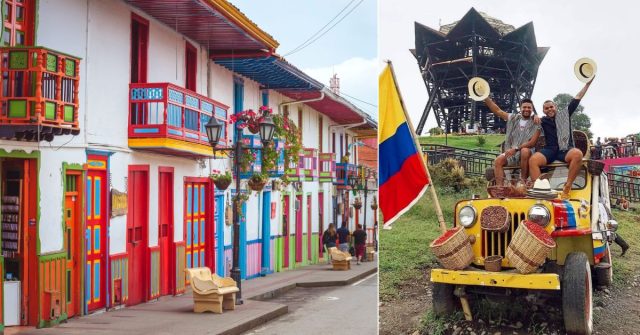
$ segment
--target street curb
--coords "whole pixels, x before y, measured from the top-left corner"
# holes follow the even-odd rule
[[[225,335],[236,335],[241,334],[273,320],[274,319],[288,313],[288,305],[283,305],[277,309],[260,316],[260,317],[247,321],[218,334]]]
[[[277,297],[283,294],[296,288],[296,283],[293,283],[270,291],[247,298],[247,299],[259,301],[266,301]]]
[[[308,282],[304,282],[296,283],[296,287],[311,288],[324,287],[341,286],[345,286],[353,283],[372,274],[377,272],[379,268],[375,267],[362,273],[355,276],[346,280],[328,281]]]

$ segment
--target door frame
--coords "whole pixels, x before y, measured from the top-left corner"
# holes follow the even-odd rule
[[[66,203],[67,175],[72,175],[76,177],[76,191],[78,200],[75,204],[76,215],[74,224],[76,231],[76,241],[77,247],[75,250],[76,255],[72,255],[72,257],[77,257],[76,274],[77,281],[69,286],[67,292],[76,292],[75,307],[75,311],[74,316],[78,316],[83,315],[84,310],[83,301],[85,301],[83,285],[84,286],[86,278],[84,278],[85,270],[84,272],[85,241],[84,234],[86,230],[86,215],[85,211],[86,201],[85,185],[87,173],[87,167],[79,164],[71,164],[63,163],[63,190],[65,194],[64,199],[65,204],[62,209],[64,218]],[[63,243],[68,250],[69,247],[68,235],[66,233],[65,222],[63,220]],[[65,298],[63,299],[67,304],[72,303]],[[66,279],[66,273],[67,269],[65,269],[65,281]],[[67,312],[69,315],[69,310],[67,306]]]
[[[207,177],[184,177],[183,182],[183,241],[185,241],[185,249],[186,247],[186,239],[187,197],[187,183],[205,183],[205,231],[213,232],[213,234],[205,233],[205,265],[211,269],[215,269],[215,249],[214,245],[215,231],[215,220],[214,216],[215,204],[215,200],[214,185],[211,179]],[[186,251],[185,253],[185,263],[186,261]]]
[[[271,191],[264,191],[262,194],[262,227],[262,235],[261,239],[262,243],[261,268],[261,274],[265,275],[271,272],[270,262],[271,230]]]
[[[158,270],[160,273],[160,280],[166,279],[168,275],[169,294],[174,295],[176,294],[176,275],[175,277],[176,269],[176,250],[174,240],[175,219],[174,215],[175,189],[175,182],[174,167],[160,166],[158,168],[158,209],[160,209],[161,201],[160,184],[161,186],[161,174],[170,174],[171,182],[169,186],[170,200],[168,201],[170,208],[168,211],[170,220],[168,230],[168,236],[169,241],[168,252],[168,268],[167,274],[163,275],[161,270],[162,264]],[[163,263],[162,254],[162,250],[160,250],[160,262]],[[158,210],[158,224],[160,221],[160,210]],[[158,240],[160,237],[160,227],[158,227]],[[161,283],[159,289],[162,286]]]
[[[285,225],[283,228],[283,263],[282,268],[289,268],[290,264],[290,218],[290,211],[291,213],[290,203],[291,196],[287,193],[283,194],[283,198],[282,202],[283,206],[283,222]]]
[[[147,257],[148,257],[149,253],[147,249],[149,248],[149,213],[150,197],[148,196],[150,187],[150,165],[129,165],[128,168],[127,187],[128,201],[128,208],[134,208],[134,200],[131,196],[130,187],[132,187],[131,181],[132,172],[145,172],[147,181],[146,219],[142,226],[143,246],[142,250],[144,263],[142,267],[142,280],[139,281],[141,286],[142,298],[141,304],[148,301],[150,296],[149,288],[150,268],[151,264]],[[129,242],[129,237],[126,233],[133,223],[133,218],[130,211],[128,212],[125,236],[126,251],[128,256],[129,267],[130,269],[133,262],[131,251],[131,246]],[[129,277],[129,299],[131,296],[132,289],[131,285],[133,282]],[[130,298],[126,306],[132,306]]]

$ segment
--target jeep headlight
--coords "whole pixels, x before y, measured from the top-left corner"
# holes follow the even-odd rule
[[[533,222],[544,228],[549,224],[550,220],[550,212],[545,206],[537,204],[531,207],[528,213],[528,219]]]
[[[458,221],[463,227],[468,228],[470,227],[475,223],[477,215],[476,214],[476,210],[471,206],[463,206],[458,214]]]

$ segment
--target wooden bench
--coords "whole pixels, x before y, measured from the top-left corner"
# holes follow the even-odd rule
[[[234,280],[227,277],[223,278],[211,273],[210,269],[206,267],[200,267],[185,269],[185,272],[189,275],[190,283],[193,292],[194,306],[194,312],[199,313],[209,311],[220,314],[225,310],[235,310],[235,295],[239,290]]]
[[[369,262],[374,260],[375,248],[372,246],[367,246],[366,249],[366,258],[365,256],[366,261],[370,261]]]
[[[352,257],[349,253],[340,251],[336,247],[332,247],[328,249],[332,262],[333,270],[349,270]]]

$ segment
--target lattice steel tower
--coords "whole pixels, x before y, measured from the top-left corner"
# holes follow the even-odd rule
[[[441,26],[438,31],[415,22],[415,49],[410,50],[416,58],[428,92],[429,98],[415,133],[421,134],[430,111],[434,112],[438,126],[444,128],[446,132],[457,132],[465,127],[465,123],[475,125],[479,122],[481,128],[497,130],[504,127],[504,121],[493,116],[483,102],[477,103],[468,98],[467,85],[469,79],[478,75],[489,82],[494,100],[505,112],[516,112],[519,101],[523,98],[530,97],[535,84],[538,68],[549,48],[537,46],[533,24],[530,22],[518,28],[479,12],[472,7],[460,21]]]

